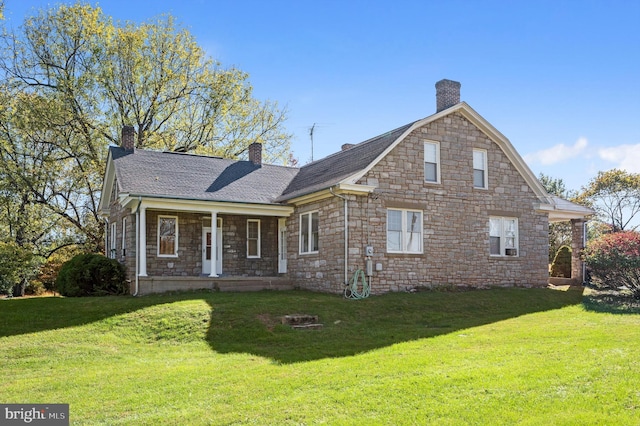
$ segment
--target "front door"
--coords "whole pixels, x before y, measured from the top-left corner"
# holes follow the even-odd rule
[[[202,271],[202,275],[209,275],[211,271],[213,249],[212,242],[212,235],[211,228],[203,227],[203,239],[202,244],[203,248]],[[219,276],[222,272],[222,222],[221,218],[218,218],[217,223],[216,242],[215,273]]]
[[[287,252],[286,235],[287,237],[286,228],[286,219],[278,219],[278,273],[287,273]]]

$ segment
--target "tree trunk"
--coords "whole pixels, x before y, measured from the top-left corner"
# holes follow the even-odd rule
[[[26,286],[24,280],[19,283],[15,285],[14,285],[12,293],[13,297],[24,297],[25,293],[25,288]]]

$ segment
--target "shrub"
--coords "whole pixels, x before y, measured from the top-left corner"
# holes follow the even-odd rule
[[[571,278],[571,262],[572,252],[570,247],[564,245],[558,249],[554,258],[551,268],[551,276],[556,277]]]
[[[626,289],[630,291],[635,298],[640,298],[640,233],[627,231],[607,234],[603,235],[590,243],[583,253],[583,258],[591,271],[591,282],[596,288],[620,291]]]
[[[74,257],[63,265],[58,274],[56,281],[56,287],[58,292],[64,296],[74,297],[87,296],[120,295],[128,293],[128,287],[125,281],[125,274],[124,267],[117,261],[98,254],[82,254]]]
[[[24,289],[25,294],[27,295],[38,296],[43,295],[46,291],[46,290],[44,286],[41,282],[35,280],[31,280],[26,285]]]

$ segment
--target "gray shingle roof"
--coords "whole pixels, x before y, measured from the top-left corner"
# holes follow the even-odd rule
[[[110,150],[115,167],[119,191],[135,195],[188,199],[265,204],[278,203],[303,195],[331,187],[346,178],[366,168],[377,158],[414,123],[410,123],[406,125],[304,166],[299,169],[265,164],[257,166],[248,161],[240,161],[179,153],[136,150],[133,154],[119,147],[111,147]]]
[[[166,197],[201,200],[267,204],[274,203],[276,198],[280,195],[298,172],[297,168],[269,165],[257,166],[248,161],[238,161],[213,157],[174,153],[137,150],[132,154],[119,147],[110,147],[115,167],[119,191],[135,195]]]
[[[289,199],[331,187],[346,178],[366,168],[409,128],[414,124],[413,122],[396,129],[358,144],[348,149],[303,166],[298,173],[284,191],[280,199]]]

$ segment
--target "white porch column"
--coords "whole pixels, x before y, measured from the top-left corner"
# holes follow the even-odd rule
[[[146,277],[147,275],[147,254],[146,231],[146,208],[143,204],[140,207],[140,229],[138,253],[139,259],[139,276]]]
[[[211,211],[211,265],[209,277],[218,277],[217,272],[217,255],[218,251],[217,242],[217,211]]]

